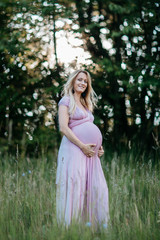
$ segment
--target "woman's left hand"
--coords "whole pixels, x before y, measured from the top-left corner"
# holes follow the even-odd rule
[[[104,153],[104,151],[103,146],[101,146],[98,151],[98,157],[101,157]]]

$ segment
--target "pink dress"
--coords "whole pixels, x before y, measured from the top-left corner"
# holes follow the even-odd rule
[[[59,150],[58,154],[57,169],[56,182],[57,186],[56,193],[56,210],[57,220],[58,224],[62,224],[68,227],[72,222],[84,222],[82,223],[90,222],[92,226],[96,227],[100,224],[107,224],[109,218],[108,195],[108,188],[101,165],[100,159],[97,154],[98,154],[98,150],[102,144],[102,137],[101,133],[99,129],[93,122],[94,118],[91,112],[86,108],[87,114],[81,109],[77,106],[73,116],[69,120],[69,127],[79,139],[84,143],[95,143],[96,145],[95,149],[96,154],[92,157],[87,157],[78,146],[74,144],[64,136],[63,136]],[[69,106],[69,96],[65,96],[59,101],[58,105],[62,105]]]

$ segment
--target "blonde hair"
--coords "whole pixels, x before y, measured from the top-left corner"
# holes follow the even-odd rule
[[[85,73],[87,76],[87,87],[84,93],[85,93],[85,95],[81,95],[80,100],[80,101],[84,107],[88,108],[92,113],[95,106],[96,108],[97,104],[97,96],[92,87],[91,82],[91,77],[88,71],[84,70],[76,70],[69,76],[67,82],[63,85],[63,89],[61,95],[64,96],[69,96],[70,98],[69,110],[69,114],[73,114],[76,108],[76,103],[73,94],[73,86],[76,78],[79,73]]]

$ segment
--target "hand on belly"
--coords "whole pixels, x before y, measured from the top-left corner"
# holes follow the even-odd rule
[[[72,130],[76,136],[77,136],[79,140],[86,144],[96,144],[96,146],[94,148],[95,151],[97,152],[101,146],[102,144],[102,135],[99,129],[96,125],[91,122],[87,122],[80,125],[73,127]]]

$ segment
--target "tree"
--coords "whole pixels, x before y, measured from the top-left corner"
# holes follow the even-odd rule
[[[1,45],[0,53],[1,57],[0,78],[0,98],[1,102],[0,111],[1,115],[0,124],[1,131],[0,136],[6,147],[6,140],[8,140],[9,146],[15,148],[15,144],[19,143],[19,147],[27,151],[27,144],[32,145],[32,149],[35,149],[34,143],[39,141],[36,135],[39,135],[41,130],[44,133],[45,126],[48,109],[52,113],[53,109],[50,110],[50,105],[53,104],[50,100],[49,92],[50,90],[50,96],[52,92],[50,88],[54,86],[53,81],[54,76],[56,76],[58,71],[58,66],[50,72],[44,63],[46,62],[47,58],[42,48],[44,46],[43,37],[45,24],[42,21],[41,13],[42,9],[37,7],[38,2],[28,1],[11,1],[2,1],[0,8],[1,32]],[[50,133],[50,137],[53,136],[52,132],[54,129],[53,123],[48,123],[51,129]],[[38,36],[38,30],[41,28],[42,35]],[[34,15],[35,10],[40,15]],[[52,78],[47,76],[51,73]],[[46,132],[48,134],[47,129]]]
[[[138,131],[143,139],[150,138],[154,127],[155,116],[159,114],[159,70],[158,62],[159,58],[158,44],[159,40],[159,4],[152,1],[123,1],[82,0],[78,1],[68,1],[73,13],[70,17],[73,22],[72,26],[75,24],[79,25],[79,29],[75,31],[80,32],[84,43],[84,47],[92,54],[93,65],[88,68],[91,72],[95,80],[94,87],[99,96],[99,105],[100,109],[96,111],[102,121],[105,131],[109,127],[111,117],[113,120],[113,139],[114,145],[119,145],[119,139],[126,135],[130,140]],[[111,43],[111,48],[105,47],[106,40]]]

